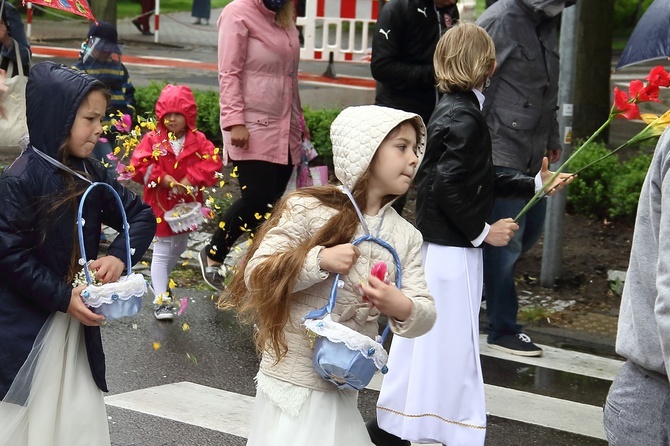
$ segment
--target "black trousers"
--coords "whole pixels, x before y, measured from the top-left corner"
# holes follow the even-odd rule
[[[246,161],[233,161],[233,166],[237,167],[238,181],[242,197],[235,201],[225,213],[221,221],[225,224],[223,228],[217,228],[206,251],[211,259],[218,262],[223,262],[236,240],[247,230],[254,230],[265,220],[254,217],[257,213],[263,215],[272,209],[268,205],[274,205],[281,197],[285,191],[293,168],[293,165],[282,165],[264,161],[250,160]],[[216,251],[216,255],[211,255],[212,251]]]

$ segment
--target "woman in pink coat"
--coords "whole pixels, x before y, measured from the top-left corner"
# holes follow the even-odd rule
[[[199,260],[204,280],[215,289],[221,289],[226,270],[222,263],[234,243],[245,230],[253,229],[262,221],[256,216],[263,215],[283,195],[294,165],[300,161],[301,130],[299,124],[301,109],[298,91],[299,38],[295,25],[293,0],[236,0],[225,7],[218,21],[219,40],[218,56],[221,118],[225,153],[232,162],[240,185],[241,196],[226,212],[210,243],[200,252]]]

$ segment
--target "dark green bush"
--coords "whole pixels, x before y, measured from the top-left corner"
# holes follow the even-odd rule
[[[569,187],[568,202],[570,207],[575,213],[587,216],[591,218],[605,218],[611,206],[609,193],[614,176],[619,164],[617,158],[613,156],[604,159],[582,171]],[[592,143],[581,152],[570,164],[567,171],[574,172],[610,152],[603,143]]]
[[[624,162],[620,162],[616,155],[604,159],[580,172],[577,179],[569,186],[568,197],[568,209],[576,213],[592,218],[605,219],[619,218],[631,221],[634,219],[641,189],[652,157],[651,155],[641,155],[635,156]],[[593,161],[610,152],[603,143],[593,143],[583,150],[571,163],[567,170],[574,172]]]
[[[311,135],[311,140],[318,154],[321,162],[332,166],[332,144],[330,138],[330,127],[336,116],[340,113],[341,109],[329,109],[313,110],[308,107],[304,107],[304,118]]]
[[[647,172],[653,156],[651,155],[639,155],[621,164],[617,176],[612,182],[611,194],[610,199],[611,203],[610,214],[613,217],[620,217],[632,220],[635,216],[640,193]]]
[[[654,0],[615,0],[614,5],[614,28],[618,34],[632,30],[638,20]]]

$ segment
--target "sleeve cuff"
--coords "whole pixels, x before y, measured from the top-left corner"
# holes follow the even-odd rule
[[[535,185],[535,193],[539,192],[543,187],[542,179],[541,177],[541,173],[538,172],[535,177],[534,179]]]
[[[490,225],[487,223],[485,223],[485,226],[483,230],[477,238],[471,241],[472,245],[475,247],[479,247],[484,241],[488,234],[490,230]]]

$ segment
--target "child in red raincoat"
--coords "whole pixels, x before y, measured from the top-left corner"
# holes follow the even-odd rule
[[[188,86],[167,84],[162,91],[154,109],[158,122],[155,130],[145,135],[134,151],[130,163],[134,167],[133,180],[144,185],[144,201],[152,207],[158,222],[151,266],[151,280],[155,295],[155,317],[159,320],[171,320],[174,316],[174,296],[168,294],[168,278],[180,256],[186,249],[189,235],[197,226],[197,221],[202,219],[198,208],[189,208],[194,203],[202,203],[203,198],[200,188],[215,185],[222,163],[217,150],[201,131],[196,130],[197,107],[192,91]],[[181,226],[171,226],[165,218],[173,219],[185,215]]]

